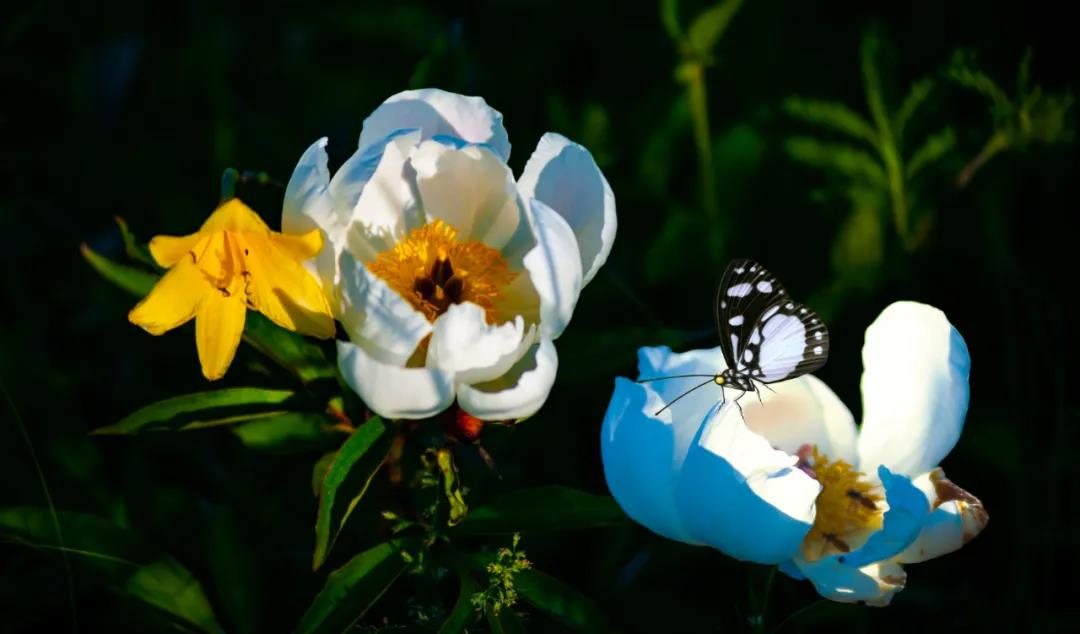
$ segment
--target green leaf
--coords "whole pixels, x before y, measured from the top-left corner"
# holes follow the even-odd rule
[[[464,499],[464,495],[457,469],[453,461],[453,453],[445,447],[438,450],[436,454],[437,464],[443,478],[443,488],[444,494],[450,506],[447,523],[450,526],[456,526],[467,516],[469,509]]]
[[[515,578],[515,586],[521,598],[568,627],[589,632],[610,632],[614,629],[610,622],[593,601],[565,583],[545,573],[531,569],[520,572]]]
[[[947,127],[935,134],[929,136],[922,145],[912,155],[905,169],[907,179],[913,179],[925,167],[939,160],[956,145],[956,135],[951,127]]]
[[[116,263],[93,251],[85,242],[80,248],[83,257],[102,277],[124,290],[134,295],[141,297],[149,293],[159,278],[158,275],[139,269],[125,265]]]
[[[952,62],[946,71],[946,76],[954,82],[991,100],[999,108],[1013,109],[1013,106],[1010,99],[991,77],[976,67],[974,55],[969,52],[957,51],[954,55]]]
[[[312,475],[312,492],[314,497],[318,498],[321,488],[327,472],[337,454],[336,450],[322,455],[313,466]]]
[[[285,453],[318,449],[326,450],[340,445],[346,435],[345,431],[331,424],[329,420],[321,414],[306,412],[290,412],[284,414],[262,418],[235,425],[229,429],[250,449],[274,453]]]
[[[856,139],[865,141],[873,145],[877,144],[877,135],[872,125],[860,115],[851,110],[842,103],[804,98],[793,96],[783,101],[783,108],[790,116],[812,124],[823,126],[848,135]]]
[[[312,569],[317,570],[323,563],[349,516],[366,491],[374,476],[385,460],[390,448],[392,437],[391,429],[380,417],[374,417],[359,427],[341,447],[328,468],[320,489],[318,510],[315,528],[316,540]]]
[[[73,512],[57,512],[64,539],[62,543],[58,538],[49,509],[37,507],[0,507],[0,536],[34,548],[64,551],[77,569],[88,570],[84,578],[102,582],[114,591],[150,605],[191,627],[210,632],[222,632],[201,584],[188,570],[172,558],[154,548],[137,534],[93,515]]]
[[[807,137],[791,137],[785,144],[786,151],[794,160],[816,168],[835,171],[854,181],[867,183],[880,188],[887,187],[887,178],[879,162],[867,152],[851,145],[829,143]]]
[[[132,259],[148,266],[155,270],[161,269],[152,256],[147,244],[139,242],[135,236],[130,230],[125,220],[119,216],[115,216],[114,219],[119,228],[127,256]]]
[[[465,632],[466,628],[477,619],[477,613],[472,601],[472,597],[479,589],[479,585],[473,576],[465,567],[458,571],[460,586],[458,598],[451,612],[438,630],[438,634],[457,634]]]
[[[399,551],[398,544],[384,543],[356,555],[344,565],[330,574],[325,585],[304,614],[296,630],[301,634],[329,632],[340,632],[351,629],[354,625],[408,567],[408,563]]]
[[[621,525],[626,524],[629,520],[612,497],[591,494],[563,486],[544,486],[507,493],[476,509],[457,527],[456,531],[463,534],[498,534],[515,532],[573,530]]]
[[[693,51],[703,59],[709,59],[715,46],[726,31],[742,4],[742,0],[725,0],[704,11],[695,18],[688,29],[687,38],[689,45]]]
[[[490,610],[487,615],[488,623],[492,634],[525,634],[526,630],[521,618],[517,613],[510,609],[504,609],[496,613]]]
[[[861,44],[861,68],[866,98],[881,145],[890,145],[892,131],[891,124],[885,105],[881,79],[877,64],[882,41],[875,31],[871,30],[864,34]]]
[[[924,78],[913,83],[907,95],[894,116],[893,124],[896,131],[896,135],[898,139],[902,138],[904,130],[917,111],[929,97],[935,85],[934,79]]]
[[[660,11],[661,19],[667,33],[672,40],[678,42],[682,40],[682,30],[678,16],[679,4],[679,0],[660,0]]]
[[[114,424],[96,429],[91,433],[96,435],[119,434],[133,434],[148,431],[173,430],[188,430],[237,423],[284,413],[296,404],[296,394],[289,390],[274,390],[259,388],[229,388],[220,390],[173,397],[142,408]]]

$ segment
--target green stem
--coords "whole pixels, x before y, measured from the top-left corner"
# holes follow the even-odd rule
[[[699,176],[701,187],[702,204],[709,226],[709,248],[714,260],[719,261],[720,255],[720,244],[719,209],[716,194],[712,158],[712,150],[704,63],[698,60],[688,60],[684,64],[685,79],[693,129],[694,140],[698,156]]]
[[[236,197],[236,186],[241,177],[239,171],[233,168],[228,168],[223,171],[221,182],[221,201],[224,202]]]
[[[1007,148],[1009,144],[1008,137],[1004,132],[996,132],[989,140],[983,148],[961,171],[956,180],[956,188],[961,189],[967,186],[978,170],[997,154]]]

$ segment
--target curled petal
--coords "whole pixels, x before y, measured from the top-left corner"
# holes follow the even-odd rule
[[[927,495],[933,509],[923,526],[918,538],[895,558],[901,563],[916,563],[928,560],[957,550],[980,533],[988,523],[989,516],[980,500],[947,479],[942,469],[937,468],[915,481]]]
[[[476,417],[485,420],[519,420],[534,415],[545,402],[555,380],[558,362],[555,346],[550,340],[542,340],[527,349],[518,361],[505,373],[495,380],[469,385],[458,385],[458,402],[462,409]]]
[[[419,140],[419,133],[414,131],[393,138],[380,148],[377,162],[373,171],[360,177],[362,181],[355,197],[349,194],[351,218],[345,238],[346,246],[355,258],[363,262],[369,261],[379,253],[389,249],[413,226],[419,226],[419,203],[408,163],[411,152]],[[335,177],[335,182],[344,170],[344,166]]]
[[[561,334],[569,322],[582,287],[582,270],[577,243],[572,230],[564,219],[541,202],[532,199],[527,216],[537,243],[524,257],[524,266],[539,297],[540,333],[543,338],[555,339]]]
[[[384,363],[371,356],[361,347],[350,343],[337,341],[339,368],[346,382],[374,412],[386,418],[423,419],[444,411],[454,400],[453,374],[440,369],[424,367],[414,368]]]
[[[416,172],[416,185],[428,220],[441,219],[456,229],[460,240],[476,240],[499,250],[508,242],[518,226],[521,214],[511,172],[504,162],[487,148],[473,146],[457,149],[432,141],[421,143],[412,156],[411,163]]]
[[[342,280],[341,291],[341,321],[351,341],[363,345],[367,351],[384,363],[403,366],[413,354],[421,341],[432,332],[432,327],[428,320],[382,280],[370,272],[365,265],[359,262],[348,252],[342,252],[341,259]]]
[[[149,247],[151,254],[156,262],[162,267],[169,268],[177,264],[183,257],[188,256],[205,236],[204,234],[196,233],[185,236],[175,236],[159,235],[154,237],[150,240]]]
[[[500,113],[492,108],[480,97],[468,97],[436,89],[422,89],[405,91],[392,96],[377,108],[364,122],[359,144],[362,149],[397,130],[406,129],[420,129],[425,140],[440,136],[454,137],[470,143],[487,145],[505,162],[510,156],[510,146]]]
[[[811,562],[798,558],[794,560],[799,569],[813,584],[820,595],[824,598],[843,603],[864,603],[872,606],[881,607],[887,605],[896,593],[903,589],[906,583],[906,574],[900,565],[891,561],[876,562],[858,569],[840,562],[835,555]]]
[[[592,279],[607,259],[615,238],[617,221],[614,195],[607,181],[587,149],[556,133],[547,133],[542,138],[525,167],[518,184],[524,199],[534,198],[544,203],[564,218],[573,230],[580,248],[584,286]]]
[[[772,448],[766,440],[748,429],[736,407],[730,404],[715,408],[690,449],[676,483],[676,499],[680,517],[693,539],[711,546],[735,558],[760,563],[775,564],[789,560],[796,554],[815,518],[815,501],[821,489],[817,481],[796,466],[797,457]]]
[[[873,473],[880,464],[895,472],[915,477],[928,472],[948,454],[959,438],[968,406],[970,357],[964,340],[941,311],[928,305],[911,302],[898,302],[888,306],[867,330],[863,353],[864,371],[862,381],[864,416],[858,444],[861,471]]]
[[[836,556],[841,563],[857,568],[892,558],[909,546],[918,537],[930,511],[929,503],[925,494],[908,477],[891,473],[886,467],[882,466],[879,470],[879,477],[885,490],[888,507],[884,514],[882,528],[870,535],[863,545],[850,553]]]
[[[483,308],[470,302],[452,305],[435,321],[427,356],[427,365],[440,367],[453,373],[456,381],[466,383],[480,383],[499,378],[518,360],[531,343],[534,330],[530,330],[527,342],[524,321],[521,317],[500,325],[490,325],[485,322],[486,313]]]
[[[601,433],[601,452],[606,481],[613,496],[627,515],[649,529],[667,538],[689,543],[698,543],[683,523],[675,500],[675,486],[689,447],[703,420],[704,412],[696,418],[685,416],[674,420],[655,416],[656,411],[663,406],[655,392],[645,385],[619,377],[615,380],[615,389],[604,418]]]
[[[326,151],[327,139],[323,137],[310,146],[301,157],[286,188],[282,217],[282,231],[288,234],[301,235],[316,229],[322,231],[323,245],[313,265],[323,286],[325,295],[333,308],[337,310],[333,289],[337,282],[337,255],[343,245],[344,235],[348,220],[347,216],[335,206],[335,202],[329,191],[330,174],[327,165],[328,159]]]

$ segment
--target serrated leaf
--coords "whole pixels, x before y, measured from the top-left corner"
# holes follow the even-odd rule
[[[320,489],[317,517],[315,526],[316,540],[313,558],[313,569],[317,570],[324,562],[343,526],[362,497],[388,454],[392,438],[392,430],[380,417],[374,417],[359,427],[340,448],[327,470]]]
[[[457,527],[456,532],[463,534],[495,534],[519,532],[573,530],[621,525],[630,521],[612,497],[591,494],[563,486],[541,486],[507,493],[478,508],[472,510],[466,519]]]
[[[851,110],[844,103],[795,97],[790,97],[783,102],[783,109],[791,116],[806,122],[819,125],[848,135],[856,139],[865,141],[873,145],[877,143],[877,136],[873,126],[860,115]]]
[[[57,517],[63,537],[62,543],[58,538],[50,509],[37,507],[0,507],[0,536],[31,547],[49,551],[63,550],[77,570],[91,570],[82,577],[105,585],[114,591],[152,606],[185,624],[209,632],[222,632],[201,584],[190,572],[175,560],[152,546],[137,534],[91,514],[57,511]]]
[[[283,414],[261,418],[233,426],[229,429],[250,449],[273,453],[284,453],[320,449],[325,450],[340,445],[347,434],[344,430],[335,426],[323,415],[309,412],[290,412]]]
[[[591,632],[614,632],[612,624],[593,601],[577,590],[552,576],[534,569],[520,571],[514,578],[514,585],[521,598],[566,626],[576,630]]]
[[[956,134],[950,126],[928,137],[924,142],[912,155],[905,168],[906,178],[910,180],[914,178],[927,166],[939,160],[956,145]]]
[[[120,288],[140,297],[148,294],[160,277],[156,274],[129,266],[117,263],[97,253],[84,243],[80,248],[81,253],[86,261],[104,278]]]
[[[133,434],[147,431],[186,430],[238,423],[285,413],[295,406],[298,399],[293,391],[258,388],[230,388],[220,390],[177,396],[143,407],[115,424],[95,429],[91,433],[96,435]]]
[[[399,545],[392,543],[384,543],[356,555],[340,568],[330,573],[325,585],[304,614],[297,628],[299,634],[311,634],[327,632],[340,632],[351,629],[354,625],[408,567],[408,563],[399,550]]]
[[[742,4],[742,0],[725,0],[704,11],[696,17],[689,27],[687,34],[687,40],[691,49],[700,57],[706,59],[710,58],[714,47],[726,31]]]
[[[808,137],[794,137],[787,140],[785,147],[786,151],[794,160],[813,167],[835,171],[853,180],[867,183],[879,187],[885,187],[887,183],[886,176],[879,162],[868,153],[854,146],[824,142]]]

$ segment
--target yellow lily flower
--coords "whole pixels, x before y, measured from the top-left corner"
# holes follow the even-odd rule
[[[169,269],[147,296],[130,311],[128,320],[154,335],[160,335],[195,318],[197,349],[204,376],[209,380],[221,379],[231,363],[242,336],[247,308],[257,310],[283,328],[321,338],[331,338],[336,330],[330,308],[318,282],[304,267],[302,262],[315,256],[322,249],[323,239],[318,228],[300,236],[275,232],[252,210],[236,197],[219,206],[196,233],[185,236],[155,236],[150,243],[150,251],[157,263]]]

